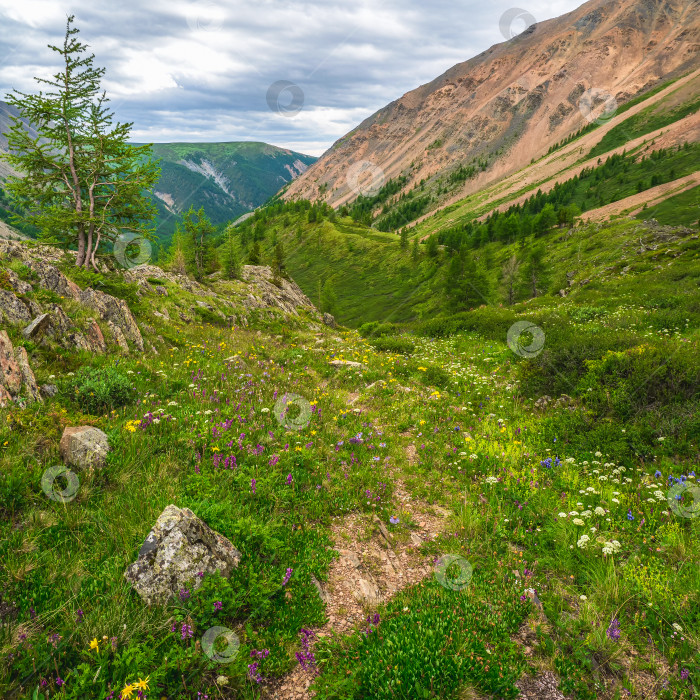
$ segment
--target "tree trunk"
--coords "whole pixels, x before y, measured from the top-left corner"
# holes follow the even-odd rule
[[[87,242],[86,246],[85,257],[83,265],[86,270],[89,269],[93,254],[92,246],[93,240],[93,225],[91,224],[88,229]]]
[[[76,259],[76,267],[80,267],[83,265],[85,258],[85,237],[82,225],[78,225],[78,249]]]
[[[98,248],[100,243],[101,237],[101,231],[98,231],[97,237],[92,251],[90,261],[94,271],[99,273],[99,269],[96,262],[95,257]]]

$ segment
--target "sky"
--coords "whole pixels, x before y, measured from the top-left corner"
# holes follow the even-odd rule
[[[527,0],[515,8],[510,0],[486,2],[471,0],[201,0],[123,0],[108,2],[101,0],[0,0],[0,100],[12,89],[36,92],[35,76],[48,77],[58,69],[57,56],[46,45],[62,43],[67,14],[74,14],[81,38],[96,56],[95,63],[107,69],[103,83],[118,121],[133,121],[132,140],[150,142],[195,141],[261,141],[317,156],[370,115],[408,91],[441,75],[445,70],[522,31],[529,24],[558,16],[582,4],[579,0]]]

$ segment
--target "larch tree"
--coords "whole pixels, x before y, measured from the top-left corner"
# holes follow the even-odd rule
[[[101,244],[127,236],[131,239],[153,237],[155,208],[147,194],[160,177],[160,167],[152,160],[150,145],[134,146],[128,142],[133,123],[116,123],[100,84],[106,70],[94,66],[94,54],[86,55],[88,45],[79,42],[73,16],[68,16],[63,46],[48,46],[60,56],[63,66],[51,79],[34,78],[44,89],[33,95],[14,90],[6,99],[19,112],[8,135],[8,153],[3,156],[18,174],[8,180],[6,188],[20,213],[20,220],[38,227],[43,241],[77,249],[76,266],[97,269],[95,256]],[[35,136],[27,128],[27,122],[33,128]]]

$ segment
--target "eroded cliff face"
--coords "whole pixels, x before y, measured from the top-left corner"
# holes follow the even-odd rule
[[[379,169],[385,179],[408,174],[407,191],[422,180],[463,165],[476,164],[480,175],[466,181],[460,193],[467,194],[520,169],[607,109],[623,103],[650,86],[697,68],[700,64],[700,2],[693,0],[592,0],[569,14],[534,25],[512,40],[494,46],[470,60],[457,65],[433,81],[410,92],[377,112],[340,140],[287,189],[285,198],[322,199],[335,207],[352,200],[359,193],[348,173],[356,162],[368,161]]]

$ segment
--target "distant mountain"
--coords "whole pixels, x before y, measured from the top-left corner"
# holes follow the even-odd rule
[[[335,207],[355,200],[358,193],[358,162],[368,162],[366,183],[377,188],[384,181],[393,181],[376,207],[387,213],[403,194],[415,199],[398,208],[396,221],[415,220],[419,215],[444,207],[521,169],[579,130],[589,126],[590,108],[614,110],[651,87],[700,67],[700,2],[696,0],[591,0],[569,14],[533,25],[513,39],[494,46],[379,110],[334,144],[313,166],[282,193],[285,199],[303,198],[327,202]]]
[[[234,219],[264,203],[316,161],[314,157],[259,142],[224,142],[220,143],[166,143],[153,145],[154,158],[161,159],[161,177],[154,190],[153,198],[158,210],[158,236],[166,240],[172,233],[179,217],[191,204],[198,208],[202,206],[213,223],[222,224]],[[7,133],[17,112],[12,106],[0,101],[0,153],[7,150]],[[0,183],[13,172],[6,163],[0,161]]]
[[[154,157],[161,159],[161,177],[154,190],[154,200],[159,210],[158,229],[159,237],[168,237],[173,232],[176,220],[191,204],[198,208],[202,205],[213,224],[225,223],[263,204],[289,182],[306,171],[317,158],[258,142],[229,142],[225,143],[169,143],[152,145]]]

